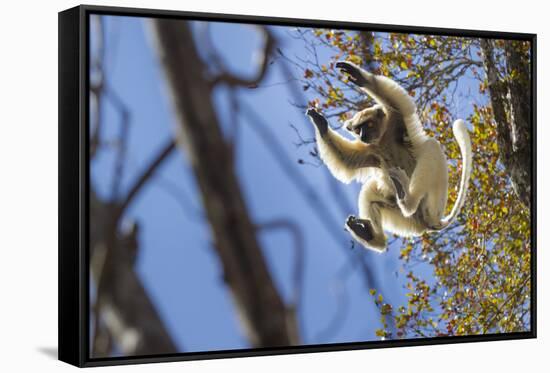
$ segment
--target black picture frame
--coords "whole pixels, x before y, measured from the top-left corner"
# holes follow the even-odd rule
[[[233,15],[161,10],[81,5],[59,13],[59,242],[59,335],[59,360],[81,367],[239,357],[395,347],[536,338],[537,323],[536,292],[536,124],[537,119],[536,100],[536,34],[438,28],[413,26],[388,25],[334,21]],[[503,39],[526,40],[532,43],[532,74],[531,78],[532,104],[531,142],[532,146],[531,235],[532,244],[531,269],[531,332],[426,338],[419,339],[312,345],[288,347],[184,353],[148,356],[134,356],[92,359],[88,356],[89,346],[89,271],[88,244],[89,230],[88,223],[89,203],[88,185],[89,181],[88,154],[89,143],[87,127],[89,109],[88,98],[89,76],[89,17],[93,14],[169,18],[292,26],[302,26],[381,31]]]

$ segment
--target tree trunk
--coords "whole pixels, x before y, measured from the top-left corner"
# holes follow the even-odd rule
[[[514,41],[505,41],[504,57],[509,75],[513,75],[509,81],[505,81],[499,77],[499,73],[495,59],[494,46],[492,41],[488,39],[481,39],[481,46],[483,53],[485,70],[488,81],[488,86],[494,117],[497,127],[497,140],[499,149],[500,159],[510,176],[515,193],[526,207],[530,209],[531,189],[531,110],[531,96],[530,75],[528,59],[521,55]]]

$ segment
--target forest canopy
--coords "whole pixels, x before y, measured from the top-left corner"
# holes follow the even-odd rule
[[[530,330],[531,259],[530,212],[531,188],[531,45],[528,41],[496,40],[448,36],[415,35],[399,33],[355,32],[325,29],[297,29],[292,36],[301,40],[309,53],[308,59],[292,58],[279,51],[282,56],[302,72],[300,79],[303,91],[313,91],[315,98],[308,102],[308,106],[320,108],[327,117],[335,118],[334,127],[338,128],[355,112],[373,104],[356,86],[334,68],[337,61],[348,60],[374,73],[390,77],[403,86],[416,101],[421,119],[429,133],[440,141],[449,160],[460,159],[460,152],[452,135],[451,124],[456,117],[456,105],[472,105],[467,120],[470,127],[474,159],[473,173],[466,203],[460,218],[451,228],[437,234],[427,234],[417,239],[400,239],[400,255],[407,272],[408,304],[397,306],[385,302],[382,293],[375,288],[370,291],[380,311],[382,326],[376,334],[383,338],[402,338],[465,335],[523,331]],[[433,267],[435,281],[429,283],[414,273],[414,266],[422,261]],[[461,168],[460,162],[449,161],[450,185],[458,185]],[[478,92],[474,95],[458,97],[456,93],[460,84]],[[317,50],[327,48],[332,51],[331,59],[322,62]],[[449,210],[456,198],[457,188],[450,190]]]

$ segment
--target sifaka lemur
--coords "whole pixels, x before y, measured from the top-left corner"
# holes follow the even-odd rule
[[[316,109],[308,109],[307,113],[316,129],[316,141],[321,158],[335,178],[347,184],[354,180],[363,183],[358,199],[359,217],[349,216],[345,224],[346,230],[366,248],[383,253],[387,248],[386,231],[402,236],[419,236],[426,232],[444,230],[457,216],[465,200],[472,164],[472,155],[470,138],[464,121],[456,120],[453,125],[453,132],[462,153],[463,166],[458,197],[449,215],[443,216],[447,204],[448,182],[447,160],[440,144],[436,139],[426,134],[420,121],[414,101],[401,86],[389,78],[372,74],[349,62],[337,62],[336,67],[349,76],[349,80],[358,86],[375,100],[376,104],[357,113],[345,123],[345,128],[355,137],[355,141],[348,140],[330,128],[326,119]]]

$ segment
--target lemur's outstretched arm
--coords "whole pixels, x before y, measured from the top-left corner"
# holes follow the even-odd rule
[[[380,167],[381,162],[379,156],[375,154],[375,151],[370,149],[369,145],[350,141],[340,135],[329,127],[327,119],[314,109],[307,109],[306,114],[315,126],[317,145],[321,158],[335,177],[342,182],[347,183],[351,182],[355,178],[357,169],[367,167]]]
[[[364,70],[350,62],[341,61],[336,63],[336,67],[349,76],[350,81],[362,88],[373,98],[380,104],[394,109],[398,111],[404,116],[415,114],[416,108],[415,103],[405,90],[399,85],[391,79],[380,75],[376,75]]]
[[[418,119],[416,111],[416,105],[411,96],[397,83],[391,79],[383,76],[373,74],[364,70],[350,62],[341,61],[336,63],[336,67],[349,76],[349,80],[360,87],[378,103],[385,106],[389,110],[397,111],[403,117],[407,130],[408,136],[414,139],[425,134],[422,125]]]

